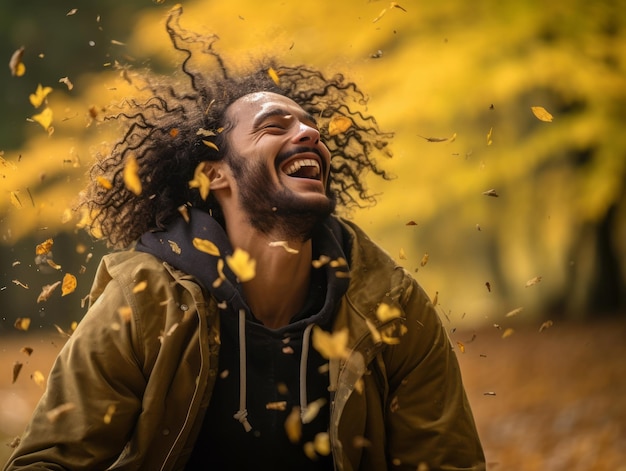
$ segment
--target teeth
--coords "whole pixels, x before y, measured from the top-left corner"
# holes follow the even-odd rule
[[[285,171],[286,175],[291,175],[295,173],[299,170],[304,167],[313,167],[317,170],[317,174],[319,174],[320,170],[319,164],[316,160],[312,159],[303,159],[293,162]]]

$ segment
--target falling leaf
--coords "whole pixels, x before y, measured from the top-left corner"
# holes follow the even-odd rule
[[[58,281],[50,285],[43,285],[42,290],[37,299],[37,303],[44,302],[48,300],[52,294],[61,283],[61,281]]]
[[[133,293],[135,294],[143,291],[147,288],[148,284],[147,281],[143,280],[135,285],[132,290]]]
[[[51,87],[44,87],[40,84],[38,84],[37,88],[34,94],[30,94],[29,99],[34,108],[39,108],[43,103],[46,98],[53,90]]]
[[[323,456],[327,456],[331,453],[331,448],[329,434],[326,432],[317,433],[314,439],[314,445],[315,451],[319,454]]]
[[[31,376],[31,378],[39,387],[43,387],[45,382],[45,377],[41,371],[37,370],[36,369]]]
[[[490,282],[487,281],[485,284],[485,285],[489,292],[491,292],[491,286]]]
[[[493,197],[497,197],[499,196],[496,191],[495,189],[491,189],[482,193],[483,195]]]
[[[54,262],[52,259],[48,258],[47,257],[46,262],[51,268],[52,268],[56,270],[61,270],[62,266]]]
[[[110,424],[115,413],[116,412],[116,408],[115,404],[110,404],[107,408],[107,409],[103,418],[104,425],[105,424]]]
[[[43,255],[48,254],[51,250],[54,243],[53,239],[49,238],[40,244],[37,245],[35,250],[35,254],[38,255]]]
[[[78,11],[77,7],[72,9],[65,15],[67,16],[71,16],[75,15]]]
[[[454,133],[451,137],[447,138],[427,137],[426,137],[419,135],[417,136],[425,140],[432,143],[449,142],[447,141],[453,142],[456,138],[456,133]]]
[[[249,253],[242,249],[236,248],[232,256],[226,256],[226,262],[235,275],[238,277],[239,281],[244,282],[248,281],[254,278],[256,273],[256,260],[251,259]]]
[[[296,443],[300,440],[302,432],[302,424],[300,418],[300,411],[299,407],[295,406],[292,409],[292,410],[285,420],[284,425],[286,433],[288,438],[292,443]]]
[[[381,323],[384,323],[390,320],[398,318],[401,316],[401,312],[399,308],[389,305],[385,303],[381,303],[378,307],[376,312],[376,316]]]
[[[66,273],[62,281],[62,296],[65,296],[71,293],[76,289],[77,285],[77,281],[75,276],[69,273]]]
[[[425,253],[422,258],[420,262],[420,266],[423,267],[428,263],[429,258],[429,254],[427,253]]]
[[[71,91],[73,88],[74,87],[73,84],[67,76],[59,79],[59,83],[62,83],[66,85],[67,89]]]
[[[25,289],[29,289],[29,286],[16,279],[13,279],[12,282],[18,286],[19,286]]]
[[[187,206],[184,204],[177,208],[178,211],[181,215],[187,224],[188,223],[190,222],[189,212]]]
[[[54,324],[54,326],[59,334],[67,338],[71,337],[72,334],[76,327],[75,325],[71,326],[70,331],[66,331],[58,325],[56,324]]]
[[[29,347],[22,347],[19,351],[29,356],[33,353],[33,348]]]
[[[224,261],[221,257],[219,260],[218,258],[217,266],[218,278],[214,281],[212,285],[214,288],[218,288],[222,283],[222,282],[226,280],[226,277],[223,271],[224,267]]]
[[[268,244],[271,247],[281,247],[288,253],[293,254],[297,254],[300,252],[296,249],[290,248],[287,241],[273,241]]]
[[[373,20],[373,24],[377,22],[386,14],[388,9],[398,8],[399,9],[405,12],[407,11],[407,10],[395,2],[390,2],[390,4],[388,8],[383,9],[379,15]]]
[[[485,396],[496,396],[496,393],[493,391],[490,391],[483,393]]]
[[[182,249],[180,247],[177,243],[177,242],[170,240],[168,240],[168,242],[173,253],[180,255],[182,253]]]
[[[284,411],[286,410],[287,402],[285,401],[278,401],[276,402],[270,402],[266,404],[266,410],[271,410]]]
[[[400,343],[400,338],[409,330],[403,323],[398,326],[391,325],[384,329],[380,331],[381,342],[391,345],[396,345]]]
[[[130,322],[132,315],[132,308],[129,306],[124,306],[120,308],[119,308],[117,312],[123,322],[126,323]]]
[[[462,342],[458,341],[457,340],[457,345],[461,353],[465,353],[465,346]]]
[[[276,70],[271,67],[268,70],[268,74],[269,76],[276,85],[280,85],[280,80],[279,75]]]
[[[438,302],[438,291],[436,291],[431,303],[432,303],[433,306],[437,306]]]
[[[138,174],[139,166],[137,161],[135,157],[131,155],[127,158],[124,168],[123,173],[123,178],[127,189],[136,195],[140,195],[142,191],[142,186],[141,181]]]
[[[22,61],[23,56],[25,48],[22,46],[13,53],[9,62],[9,67],[11,71],[12,76],[20,77],[25,74],[26,68]]]
[[[219,149],[217,145],[211,141],[206,140],[202,140],[203,144],[210,148],[214,149],[214,150],[219,152]]]
[[[327,399],[322,397],[310,403],[306,406],[306,410],[301,414],[301,420],[303,424],[307,424],[312,422],[318,415],[322,407],[327,404]]]
[[[340,116],[334,116],[330,121],[328,125],[328,132],[330,136],[333,136],[341,134],[347,131],[352,125],[352,120],[347,117],[339,115]]]
[[[404,260],[406,260],[407,259],[406,254],[403,248],[400,248],[399,253],[399,259]]]
[[[414,221],[412,220],[408,222],[405,224],[408,226],[417,226],[417,223]]]
[[[511,317],[515,316],[519,314],[524,310],[522,309],[524,308],[520,307],[509,312],[504,316],[507,317]]]
[[[311,460],[317,460],[318,457],[315,451],[315,447],[314,443],[309,441],[309,442],[304,443],[303,447],[303,451],[306,456]]]
[[[489,131],[487,135],[487,144],[488,146],[492,145],[493,126]]]
[[[537,276],[532,278],[526,282],[525,287],[529,287],[534,285],[538,283],[542,280],[542,278],[541,276]]]
[[[14,206],[19,209],[23,208],[20,200],[16,192],[12,191],[10,193],[10,200],[13,205]]]
[[[539,329],[539,332],[542,332],[547,329],[553,326],[553,322],[552,320],[548,320],[544,322],[543,322]]]
[[[509,337],[514,334],[514,329],[510,328],[508,328],[503,332],[502,337],[504,339]]]
[[[532,106],[531,109],[536,118],[537,118],[542,121],[547,122],[551,122],[553,121],[553,117],[544,107],[538,106]]]
[[[40,113],[32,116],[31,119],[41,125],[46,131],[50,130],[53,119],[53,114],[52,110],[48,107],[47,107]]]
[[[317,325],[313,327],[312,338],[312,342],[315,349],[326,359],[341,358],[347,358],[350,352],[347,348],[349,333],[347,327],[334,332],[327,332]]]
[[[319,259],[315,260],[312,261],[312,266],[315,268],[319,268],[330,262],[331,258],[325,255],[321,255]]]
[[[31,323],[31,319],[26,317],[24,318],[17,318],[14,323],[14,327],[18,330],[23,331],[27,331],[29,328]]]
[[[194,247],[198,250],[214,256],[221,256],[218,247],[213,243],[205,239],[193,238],[192,243]]]
[[[46,412],[46,416],[50,423],[54,423],[62,415],[76,408],[76,404],[69,402],[60,405]]]
[[[110,180],[102,176],[97,176],[96,179],[97,184],[103,188],[107,190],[110,190],[113,186]]]
[[[13,365],[13,369],[12,384],[14,384],[19,376],[23,366],[23,363],[16,361],[15,361]]]
[[[210,182],[209,178],[204,171],[205,167],[205,162],[200,162],[202,163],[198,164],[195,170],[193,179],[188,182],[189,188],[198,188],[201,197],[204,202],[209,194],[210,186]]]

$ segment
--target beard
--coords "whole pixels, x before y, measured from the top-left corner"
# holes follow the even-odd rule
[[[263,234],[267,234],[287,240],[297,240],[303,242],[310,239],[316,226],[334,212],[336,205],[336,198],[333,192],[326,191],[326,198],[313,200],[307,199],[282,186],[274,186],[270,169],[264,162],[250,161],[241,156],[231,156],[227,159],[239,186],[241,207],[245,211],[252,226]],[[278,157],[277,162],[284,161],[288,156]]]

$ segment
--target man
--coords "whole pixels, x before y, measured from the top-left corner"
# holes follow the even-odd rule
[[[169,17],[168,30],[176,48],[189,53],[182,68],[192,84],[189,91],[152,79],[147,84],[152,93],[144,102],[134,101],[116,117],[129,121],[124,136],[92,170],[92,182],[81,199],[92,227],[113,246],[124,247],[139,239],[131,248],[104,256],[91,292],[92,306],[54,364],[45,394],[6,469],[159,469],[484,470],[484,459],[454,353],[432,304],[414,280],[351,222],[334,215],[336,200],[344,204],[368,196],[359,174],[365,168],[384,176],[370,155],[385,148],[389,135],[379,132],[372,118],[352,109],[341,99],[364,99],[357,88],[338,75],[327,81],[320,73],[302,68],[264,67],[244,78],[231,77],[212,48],[213,39],[191,35],[178,26],[179,7]],[[190,63],[197,44],[217,62],[221,77],[211,79]]]

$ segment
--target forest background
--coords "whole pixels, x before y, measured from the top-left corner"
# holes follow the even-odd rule
[[[349,215],[419,280],[436,304],[463,362],[479,340],[483,349],[500,349],[505,341],[531,351],[538,341],[558,357],[567,341],[557,342],[558,328],[576,347],[605,345],[610,335],[623,331],[626,308],[626,72],[626,1],[485,1],[395,2],[356,0],[315,2],[234,0],[223,2],[185,0],[182,24],[188,29],[220,36],[217,47],[233,66],[244,65],[260,55],[276,55],[283,63],[312,65],[332,74],[339,71],[358,83],[369,97],[368,107],[383,130],[394,131],[393,157],[379,162],[394,178],[388,182],[367,176],[379,204]],[[81,1],[4,0],[0,9],[0,57],[8,65],[0,75],[0,333],[1,373],[8,380],[5,388],[0,381],[0,464],[3,460],[2,437],[19,434],[35,399],[18,400],[27,390],[36,397],[40,387],[31,381],[40,353],[44,375],[64,336],[85,312],[84,302],[98,261],[107,248],[77,230],[71,209],[94,153],[116,131],[102,122],[107,109],[125,97],[123,69],[147,67],[170,74],[182,58],[169,45],[163,21],[173,2],[107,0]],[[623,369],[604,369],[581,353],[591,367],[607,373],[580,391],[598,390],[605,383],[625,392]],[[617,424],[605,433],[601,449],[616,450],[613,460],[623,460],[626,430]],[[62,280],[67,273],[76,277],[76,289],[62,297],[60,288],[43,301],[37,301],[43,286]],[[470,362],[464,371],[470,384],[484,389],[478,367]],[[36,246],[52,238],[51,261],[35,255]],[[30,342],[40,346],[28,359],[11,348]],[[506,462],[504,452],[493,443],[492,463]],[[15,362],[25,364],[24,373],[13,383]],[[38,86],[52,89],[39,103]],[[491,365],[490,377],[508,370]],[[478,422],[485,434],[502,434]],[[612,414],[595,403],[594,414]],[[610,326],[603,335],[594,330],[599,325]],[[571,446],[598,449],[598,443]],[[485,390],[472,392],[483,402]]]

